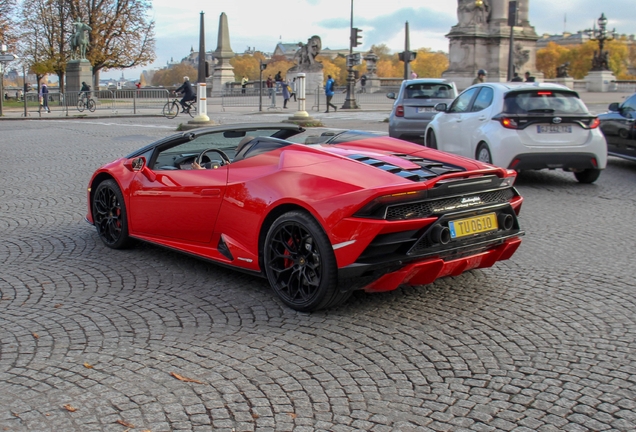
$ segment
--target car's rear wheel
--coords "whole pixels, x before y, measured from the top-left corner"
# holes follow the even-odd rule
[[[104,180],[97,188],[95,192],[92,205],[93,213],[93,220],[99,236],[103,243],[107,246],[114,249],[119,249],[124,248],[129,245],[131,240],[128,231],[127,215],[123,195],[117,183],[113,180]]]
[[[333,306],[346,300],[351,293],[341,293],[337,286],[337,267],[333,250],[326,234],[312,216],[302,211],[290,211],[277,218],[268,231],[264,246],[264,267],[269,283],[284,303],[295,310],[307,312]]]
[[[482,142],[478,147],[476,153],[476,159],[482,162],[492,164],[492,158],[490,150],[487,144]]]
[[[431,130],[428,134],[426,141],[426,146],[433,149],[438,149],[438,147],[435,133]]]
[[[594,182],[599,178],[601,171],[600,169],[587,169],[578,172],[574,172],[574,175],[578,182],[585,184],[589,184]]]

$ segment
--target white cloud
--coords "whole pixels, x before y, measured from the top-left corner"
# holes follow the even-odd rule
[[[143,69],[163,67],[171,58],[179,60],[189,54],[191,46],[198,52],[200,11],[205,13],[206,51],[215,50],[217,43],[219,15],[224,11],[227,15],[232,49],[237,53],[241,53],[248,47],[271,53],[278,42],[306,42],[309,37],[319,34],[324,48],[348,48],[350,12],[350,0],[289,0],[282,3],[251,0],[216,2],[197,0],[180,3],[173,0],[153,0],[153,14],[156,24],[156,49],[157,59],[154,65],[123,72],[125,76],[135,79]],[[401,51],[404,46],[404,21],[409,20],[411,48],[428,47],[434,50],[448,50],[448,41],[444,36],[457,21],[457,2],[453,0],[399,0],[393,8],[389,2],[377,0],[354,0],[354,26],[363,29],[363,49],[368,49],[373,44],[384,43],[394,51]],[[634,32],[636,18],[626,15],[624,11],[633,10],[633,0],[614,0],[602,3],[595,0],[573,0],[557,2],[553,0],[531,0],[530,5],[530,21],[539,35],[543,33],[561,33],[564,28],[564,18],[567,14],[567,31],[576,31],[590,27],[603,11],[609,19],[609,28],[616,27],[619,33]],[[113,78],[121,76],[121,71],[108,71],[100,76]]]

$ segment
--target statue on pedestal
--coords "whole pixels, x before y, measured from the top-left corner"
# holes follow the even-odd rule
[[[458,0],[458,7],[457,11],[459,24],[460,27],[475,25],[483,25],[489,23],[491,8],[488,0]]]
[[[322,47],[321,44],[321,38],[315,35],[308,39],[307,44],[298,43],[300,47],[296,52],[293,60],[297,65],[296,69],[298,72],[305,71],[309,71],[318,69],[322,69],[322,64],[317,62],[315,59]]]
[[[570,63],[566,62],[556,68],[556,78],[568,78],[569,76],[569,67]]]
[[[71,37],[70,41],[71,53],[72,58],[81,60],[86,58],[86,49],[88,46],[88,38],[85,32],[93,29],[88,25],[83,23],[80,18],[76,18],[78,19],[73,24],[75,28],[75,33]],[[76,54],[76,50],[80,52]]]

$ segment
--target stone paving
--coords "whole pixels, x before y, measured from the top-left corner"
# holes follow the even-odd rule
[[[93,228],[84,221],[87,180],[97,167],[173,131],[177,122],[155,117],[75,120],[0,121],[0,431],[383,431],[636,431],[636,286],[632,252],[636,239],[636,163],[613,158],[595,185],[579,185],[572,175],[556,171],[523,173],[516,184],[525,198],[520,221],[527,234],[514,259],[428,285],[372,295],[358,293],[340,308],[311,314],[297,313],[281,304],[264,281],[144,243],[124,252],[104,248]],[[319,115],[328,126],[386,130],[386,113]],[[217,122],[282,121],[284,114],[264,116],[211,113]]]

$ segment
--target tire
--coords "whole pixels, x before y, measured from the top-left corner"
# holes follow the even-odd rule
[[[175,118],[179,113],[180,109],[180,106],[177,101],[168,101],[164,106],[163,110],[163,114],[166,118],[171,119]]]
[[[600,169],[586,169],[579,172],[574,172],[574,175],[578,182],[585,184],[590,184],[594,182],[599,178],[601,171]]]
[[[195,103],[193,103],[190,107],[188,111],[188,113],[193,119],[197,114],[197,104]]]
[[[86,105],[83,99],[79,99],[77,104],[77,108],[79,112],[83,112],[86,107]]]
[[[122,192],[118,185],[113,179],[106,180],[99,184],[94,194],[92,205],[93,215],[93,221],[99,236],[103,243],[108,247],[114,249],[123,249],[130,245],[131,241],[128,231],[128,227],[127,214]]]
[[[87,107],[90,112],[94,112],[96,109],[96,104],[94,100],[92,99],[88,99],[87,103]]]
[[[475,159],[481,162],[492,164],[492,158],[490,150],[487,144],[482,142],[477,148],[476,152],[476,156]]]
[[[435,133],[431,130],[428,135],[426,142],[426,146],[432,149],[438,149],[438,147]]]
[[[288,306],[298,311],[309,312],[333,306],[346,300],[351,293],[341,293],[337,286],[337,267],[333,250],[327,236],[319,224],[307,212],[291,211],[284,214],[274,221],[267,234],[264,245],[263,266],[270,285],[282,301]]]

